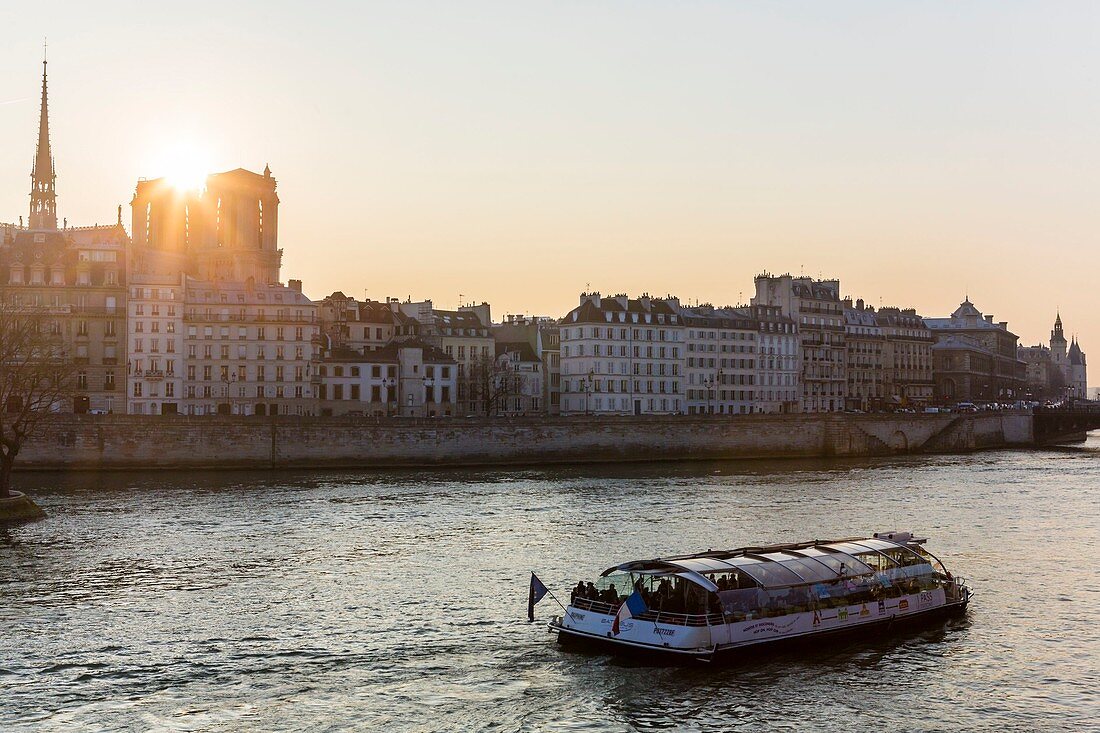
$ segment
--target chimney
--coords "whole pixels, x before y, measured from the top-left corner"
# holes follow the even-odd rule
[[[289,279],[288,282],[288,288],[298,293],[302,293],[302,281],[299,279]]]
[[[865,309],[865,304],[863,299],[857,299],[856,304],[856,308],[861,311]]]
[[[994,316],[990,314],[989,315],[985,315],[984,317],[987,322],[992,324],[994,321]]]

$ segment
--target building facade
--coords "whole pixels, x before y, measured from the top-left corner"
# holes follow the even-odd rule
[[[185,356],[184,339],[185,282],[182,275],[160,275],[153,273],[131,274],[127,324],[128,354],[126,365],[127,383],[127,401],[126,412],[130,414],[180,414],[181,401],[184,395]]]
[[[561,382],[560,349],[560,333],[557,320],[545,317],[532,317],[510,314],[503,323],[495,324],[490,328],[497,345],[498,356],[502,344],[527,344],[540,362],[540,380],[542,384],[541,413],[552,416],[560,414]]]
[[[875,316],[876,322],[884,337],[885,400],[889,407],[920,408],[928,405],[933,397],[933,366],[932,347],[934,340],[932,333],[915,309],[902,309],[894,307],[878,308]]]
[[[290,286],[271,284],[209,282],[187,278],[184,305],[184,389],[182,408],[189,415],[229,414],[246,415],[305,415],[314,413],[311,372],[317,333],[316,306],[301,291],[301,281],[291,281]]]
[[[740,310],[752,319],[759,331],[757,342],[757,373],[754,412],[763,413],[793,413],[801,411],[802,404],[800,338],[796,322],[783,314],[778,306],[750,305]]]
[[[924,322],[934,336],[933,361],[934,401],[939,403],[1012,401],[1023,397],[1025,393],[1026,364],[1017,358],[1018,337],[1009,331],[1007,322],[995,322],[993,315],[984,315],[967,298],[950,316],[943,318],[925,318]]]
[[[685,330],[684,349],[685,362],[683,370],[686,378],[685,405],[688,414],[748,414],[754,411],[757,398],[758,360],[757,349],[759,330],[757,322],[743,312],[730,308],[717,309],[709,305],[692,307],[680,307],[678,311]]]
[[[561,415],[683,414],[686,410],[683,364],[685,329],[679,314],[679,301],[674,298],[653,298],[647,295],[632,300],[623,294],[604,298],[597,292],[580,294],[580,304],[560,321],[562,388]]]
[[[851,299],[846,299],[844,308],[845,328],[847,390],[846,405],[848,410],[871,411],[882,411],[886,405],[886,356],[885,339],[882,328],[878,324],[873,307],[868,307],[861,298],[853,304]]]
[[[752,304],[778,307],[783,315],[794,320],[798,328],[802,361],[800,379],[802,389],[801,412],[831,412],[845,409],[847,389],[846,361],[846,326],[839,280],[816,280],[806,277],[794,277],[788,274],[776,276],[765,273],[755,278],[756,295],[751,300]]]
[[[497,354],[492,386],[491,415],[511,417],[545,415],[543,362],[527,341],[512,342],[496,341]]]
[[[377,417],[450,417],[456,414],[457,363],[437,348],[417,338],[408,338],[382,347],[361,352],[342,350],[327,352],[317,366],[318,406],[320,415],[363,415]]]

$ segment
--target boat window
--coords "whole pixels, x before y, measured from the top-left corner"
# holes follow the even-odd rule
[[[927,562],[932,565],[933,569],[937,572],[946,575],[947,571],[945,567],[939,559],[926,550],[923,546],[918,545],[911,548]]]
[[[717,586],[720,591],[755,588],[759,585],[744,572],[730,571],[729,572],[708,574],[706,577]]]
[[[835,547],[875,570],[881,572],[897,565],[895,560],[875,549],[866,547],[858,543],[850,542],[848,543],[839,543],[835,545],[831,545],[828,547]]]

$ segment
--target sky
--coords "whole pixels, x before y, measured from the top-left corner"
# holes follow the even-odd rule
[[[43,36],[48,44],[52,141],[58,175],[59,213],[75,226],[113,221],[121,202],[126,222],[136,179],[166,175],[180,158],[213,171],[270,166],[279,183],[283,279],[300,278],[314,299],[339,289],[355,297],[432,299],[439,308],[488,300],[496,318],[508,313],[564,315],[582,290],[679,295],[682,301],[736,304],[752,296],[752,277],[765,270],[841,279],[843,294],[936,316],[949,314],[965,296],[1031,344],[1048,339],[1056,308],[1086,350],[1100,355],[1100,204],[1100,4],[1092,2],[596,2],[190,2],[43,2],[0,7],[6,42],[0,67],[0,222],[25,217],[37,121]],[[1100,360],[1089,381],[1100,385]]]

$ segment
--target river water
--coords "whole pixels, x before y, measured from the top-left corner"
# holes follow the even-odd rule
[[[46,521],[0,533],[0,731],[454,731],[1083,730],[1100,722],[1100,435],[1084,445],[1059,450],[854,461],[766,461],[440,472],[158,473],[16,477],[51,515]],[[929,548],[974,585],[977,594],[966,617],[912,633],[722,665],[653,666],[559,648],[542,624],[558,610],[549,597],[537,607],[538,624],[525,622],[527,580],[532,569],[563,599],[571,585],[619,561],[705,549],[912,528],[932,537]]]

